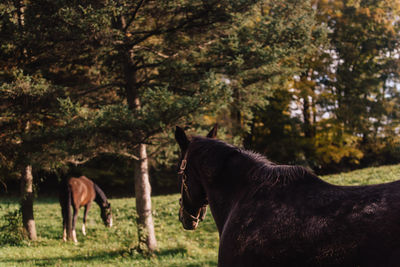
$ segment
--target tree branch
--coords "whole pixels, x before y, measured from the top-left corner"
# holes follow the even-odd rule
[[[101,89],[109,87],[115,86],[120,88],[124,86],[122,83],[109,83],[111,84],[101,85],[96,87],[90,88],[82,92],[75,94],[77,96],[83,96]]]
[[[126,24],[126,25],[123,29],[124,32],[126,32],[129,27],[132,23],[136,17],[137,14],[139,10],[142,6],[145,1],[146,0],[141,0],[136,7],[132,15],[132,16]]]

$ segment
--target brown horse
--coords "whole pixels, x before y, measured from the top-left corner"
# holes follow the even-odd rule
[[[74,242],[77,242],[75,227],[78,214],[79,208],[83,206],[85,207],[83,220],[82,231],[83,235],[86,235],[86,226],[85,228],[87,214],[92,204],[93,200],[98,204],[101,210],[101,216],[104,223],[107,227],[112,227],[112,219],[111,206],[102,190],[92,181],[84,176],[77,178],[73,177],[64,182],[60,189],[60,204],[62,209],[63,223],[63,240],[65,241],[72,238]],[[71,225],[71,215],[70,206],[73,206],[72,228]]]

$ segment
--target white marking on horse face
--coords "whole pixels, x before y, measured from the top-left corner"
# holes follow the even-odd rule
[[[110,227],[112,227],[113,223],[113,219],[111,217],[110,222],[109,228]]]
[[[85,224],[82,224],[82,232],[85,237],[86,235],[86,233]]]

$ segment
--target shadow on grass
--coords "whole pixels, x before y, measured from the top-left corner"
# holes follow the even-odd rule
[[[187,260],[187,249],[183,247],[178,247],[176,248],[164,249],[157,252],[152,256],[148,257],[142,254],[128,255],[127,254],[125,249],[114,251],[101,251],[88,256],[84,255],[79,255],[67,257],[65,256],[58,256],[42,258],[38,259],[33,257],[29,257],[17,259],[1,259],[0,262],[5,264],[9,263],[17,265],[21,264],[39,266],[67,266],[84,263],[88,266],[92,266],[99,265],[99,262],[106,263],[118,263],[123,257],[126,260],[133,261],[132,264],[137,260],[145,259],[150,260],[153,256],[164,262],[170,259],[176,259],[181,260],[180,266],[185,267],[217,266],[217,262],[214,260],[200,260],[197,262],[189,262],[194,260]],[[156,266],[162,266],[161,264]]]
[[[185,267],[197,267],[212,266],[217,266],[217,265],[216,261],[201,261],[203,262],[190,264],[185,265]]]
[[[180,247],[176,248],[166,249],[156,252],[156,256],[161,257],[175,257],[179,255],[183,257],[187,254],[187,249],[182,247]]]
[[[0,259],[0,263],[12,263],[19,264],[31,262],[35,264],[35,266],[46,266],[59,264],[65,262],[84,261],[90,263],[90,261],[108,260],[112,260],[115,258],[120,257],[123,251],[104,251],[87,256],[83,255],[78,255],[69,257],[61,256],[50,257],[37,259],[33,257],[30,257],[18,259]]]

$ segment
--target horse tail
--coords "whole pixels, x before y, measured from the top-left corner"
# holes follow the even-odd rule
[[[72,237],[72,215],[71,211],[72,199],[72,191],[67,179],[63,179],[60,189],[60,204],[62,209],[63,223],[64,224],[65,223],[66,224],[67,236],[68,238]]]

